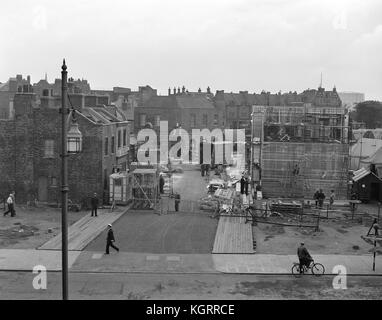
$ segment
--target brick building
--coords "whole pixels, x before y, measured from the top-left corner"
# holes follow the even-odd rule
[[[157,96],[156,92],[150,91],[151,96],[147,93],[138,98],[138,104],[134,111],[134,124],[136,134],[140,130],[148,126],[156,131],[159,140],[159,129],[160,121],[168,120],[168,128],[169,132],[175,128],[180,127],[188,132],[191,140],[192,129],[207,129],[212,130],[215,128],[223,128],[225,125],[225,113],[224,106],[220,107],[214,103],[214,97],[209,87],[205,93],[199,89],[198,92],[189,92],[184,86],[181,88],[170,90],[169,88],[167,96]],[[192,149],[193,141],[190,141],[190,149]]]
[[[32,92],[32,88],[31,83],[30,76],[27,76],[27,79],[25,79],[20,75],[16,75],[16,78],[10,78],[7,82],[0,84],[0,119],[7,119],[13,117],[13,103],[14,95],[18,92]]]
[[[15,190],[17,195],[17,201],[21,203],[35,199],[48,203],[56,203],[60,201],[60,147],[61,125],[59,110],[61,101],[59,97],[45,96],[39,97],[33,93],[18,93],[14,99],[15,115],[14,119],[0,120],[0,140],[2,148],[0,155],[0,176],[2,182],[0,186],[0,196],[4,197],[11,190]],[[97,97],[80,94],[69,94],[70,100],[77,111],[76,118],[83,137],[82,153],[68,156],[69,199],[77,203],[86,203],[93,192],[97,192],[102,198],[107,200],[109,176],[116,169],[124,170],[128,167],[129,159],[129,123],[120,112],[101,105],[86,105],[97,101]]]

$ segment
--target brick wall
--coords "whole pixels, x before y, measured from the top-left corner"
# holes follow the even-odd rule
[[[15,101],[16,115],[15,120],[0,120],[0,143],[1,148],[0,159],[0,196],[6,196],[10,191],[15,190],[17,195],[17,202],[22,203],[35,198],[51,203],[56,203],[60,201],[60,189],[61,161],[60,157],[61,135],[61,117],[57,106],[53,108],[46,104],[37,104],[35,95],[31,94],[16,95]],[[83,151],[79,154],[68,156],[69,199],[77,203],[84,203],[89,202],[90,196],[96,191],[102,200],[103,193],[103,173],[105,167],[109,175],[116,162],[115,154],[104,160],[103,140],[104,134],[115,135],[116,125],[105,126],[93,123],[81,115],[77,115],[78,126],[83,136]],[[53,155],[45,155],[45,140],[53,140]],[[104,133],[104,128],[108,128]]]

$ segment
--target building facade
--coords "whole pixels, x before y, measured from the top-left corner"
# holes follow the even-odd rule
[[[1,120],[0,124],[1,142],[4,147],[0,157],[0,175],[3,182],[0,187],[0,193],[3,197],[11,190],[16,190],[18,203],[36,200],[46,203],[57,204],[60,200],[60,146],[61,126],[59,110],[61,101],[59,97],[44,96],[40,97],[33,93],[20,93],[15,95],[14,103],[15,111],[15,119]],[[83,106],[75,102],[82,101],[73,95],[71,99],[76,110],[76,120],[83,137],[82,152],[68,157],[69,199],[76,203],[86,205],[92,193],[97,192],[102,199],[107,202],[109,175],[118,170],[124,170],[128,167],[129,155],[129,122],[125,120],[121,114],[119,119],[111,113],[104,107],[91,107]]]

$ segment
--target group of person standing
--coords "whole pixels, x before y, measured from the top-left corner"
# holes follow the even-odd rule
[[[247,197],[248,195],[248,189],[249,185],[250,181],[249,183],[249,178],[244,176],[245,175],[243,175],[240,181],[240,192],[243,196],[244,193]]]
[[[8,215],[10,212],[11,217],[14,217],[16,215],[15,206],[15,191],[12,191],[8,197],[6,201],[7,207],[7,211],[4,212],[4,217]]]
[[[323,208],[323,204],[326,197],[322,189],[320,189],[316,191],[314,195],[315,204],[316,208],[320,208],[321,209]],[[335,198],[335,193],[332,189],[329,198],[329,204],[330,210],[333,206]]]

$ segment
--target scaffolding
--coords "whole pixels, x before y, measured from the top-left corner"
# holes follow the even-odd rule
[[[264,131],[263,140],[261,144],[261,181],[264,197],[273,197],[312,198],[315,191],[321,189],[329,195],[330,190],[334,190],[338,198],[347,198],[348,189],[347,179],[349,162],[349,148],[348,137],[349,133],[348,120],[343,107],[314,107],[309,104],[301,106],[288,107],[284,106],[269,106],[259,110],[254,109],[254,118],[264,117],[262,122],[256,121],[257,131],[260,122]]]
[[[132,197],[133,203],[132,207],[135,209],[156,209],[158,204],[159,196],[159,181],[158,172],[156,169],[146,168],[138,168],[131,172],[132,178]]]

